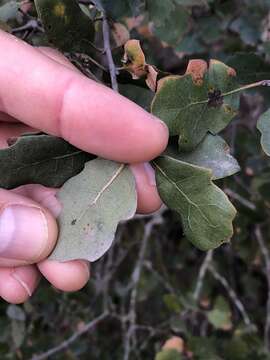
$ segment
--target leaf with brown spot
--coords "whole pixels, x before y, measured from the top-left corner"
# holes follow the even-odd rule
[[[101,257],[111,246],[114,239],[115,233],[119,222],[125,220],[129,219],[135,214],[137,205],[137,197],[135,181],[131,171],[127,165],[121,164],[111,161],[98,158],[87,163],[83,171],[78,175],[67,181],[57,195],[60,201],[63,206],[63,210],[58,219],[60,227],[60,232],[58,241],[56,247],[50,257],[50,259],[61,261],[65,261],[77,259],[85,259],[90,261],[94,261]]]
[[[152,104],[152,113],[164,121],[169,128],[171,136],[179,135],[179,149],[183,151],[191,151],[201,142],[208,132],[216,134],[223,130],[237,114],[239,106],[239,93],[229,94],[230,91],[237,89],[237,85],[234,71],[223,63],[211,59],[208,70],[205,62],[201,60],[194,60],[189,63],[185,76],[171,76],[161,79],[158,84],[158,90]]]

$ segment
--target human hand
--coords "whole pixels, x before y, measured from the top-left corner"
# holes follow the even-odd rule
[[[161,204],[154,181],[154,173],[147,161],[159,155],[166,147],[168,139],[168,131],[164,124],[133,103],[109,89],[90,80],[82,75],[59,53],[52,49],[36,49],[12,36],[0,31],[0,147],[7,147],[7,139],[35,129],[63,138],[82,150],[116,161],[134,164],[131,167],[136,179],[138,198],[138,212],[147,213],[157,210]],[[20,303],[26,301],[36,288],[42,274],[55,287],[64,291],[76,291],[83,287],[89,279],[89,264],[81,260],[60,263],[46,259],[55,245],[58,233],[56,219],[62,208],[55,196],[58,190],[46,188],[40,185],[26,185],[11,191],[0,189],[0,297],[11,303]]]

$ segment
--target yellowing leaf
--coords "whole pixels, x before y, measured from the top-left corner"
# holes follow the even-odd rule
[[[67,52],[75,51],[88,53],[92,51],[91,42],[93,41],[95,32],[93,24],[91,20],[81,9],[78,3],[74,0],[35,0],[35,4],[37,9],[38,14],[42,22],[49,40],[57,47],[64,51],[69,51]]]
[[[146,76],[147,73],[146,68],[146,62],[144,53],[142,49],[138,40],[129,40],[125,45],[124,49],[125,51],[123,59],[124,69],[125,69],[130,72],[133,77],[133,79],[138,79],[144,76]]]

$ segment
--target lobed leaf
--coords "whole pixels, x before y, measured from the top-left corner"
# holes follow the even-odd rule
[[[170,129],[170,136],[179,135],[179,149],[185,151],[191,151],[201,142],[209,131],[213,134],[217,134],[227,126],[237,113],[239,105],[239,94],[234,94],[225,96],[226,93],[236,89],[235,71],[219,61],[211,60],[208,69],[206,63],[201,60],[193,60],[189,64],[186,74],[183,76],[169,76],[160,80],[158,90],[152,104],[152,113],[164,121]]]
[[[178,160],[195,165],[202,167],[207,168],[212,170],[213,180],[224,178],[232,175],[241,170],[237,161],[234,157],[230,155],[229,148],[228,144],[220,136],[208,134],[205,138],[192,152],[188,153],[183,152],[179,153],[176,145],[171,145],[166,149],[165,154]]]
[[[95,157],[74,147],[62,139],[57,137],[46,135],[29,135],[20,137],[13,145],[8,148],[0,150],[0,188],[11,189],[29,183],[36,183],[51,187],[59,187],[71,177],[77,175],[83,168],[85,163]]]
[[[59,199],[63,207],[63,210],[59,218],[60,232],[57,245],[50,258],[59,261],[66,261],[76,259],[85,259],[90,261],[94,261],[100,258],[110,247],[113,241],[119,221],[130,219],[135,214],[137,205],[137,196],[134,178],[128,166],[107,160],[98,158],[86,164],[85,168],[80,174],[66,182],[58,194]]]
[[[226,196],[212,181],[212,174],[211,170],[183,162],[166,155],[164,155],[153,161],[156,172],[157,184],[159,193],[164,203],[170,208],[176,211],[181,218],[186,237],[196,246],[202,250],[206,250],[213,249],[230,240],[233,233],[232,222],[236,214],[235,209]]]

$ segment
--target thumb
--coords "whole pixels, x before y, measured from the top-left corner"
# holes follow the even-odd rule
[[[49,211],[30,199],[9,191],[0,189],[0,267],[13,266],[17,266],[36,263],[44,259],[49,255],[56,243],[58,233],[56,221]]]

